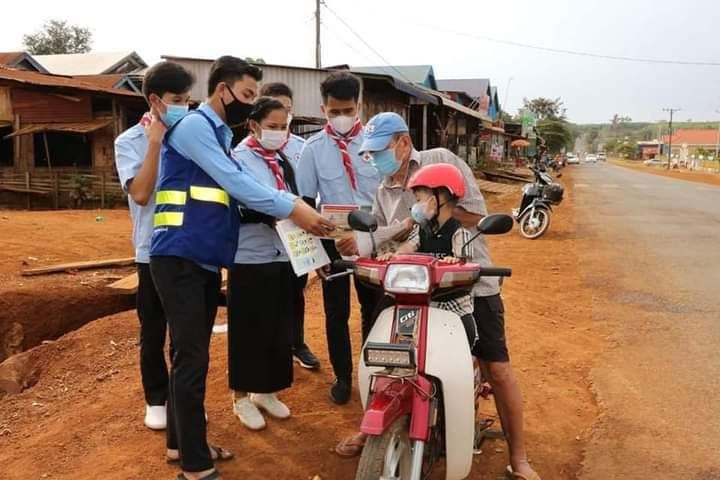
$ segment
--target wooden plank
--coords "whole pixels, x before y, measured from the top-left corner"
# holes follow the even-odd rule
[[[135,264],[135,257],[127,257],[125,258],[119,258],[103,260],[98,260],[75,262],[60,264],[51,266],[26,269],[21,272],[23,276],[41,275],[50,273],[63,272],[71,270],[97,269],[102,268],[128,266]]]
[[[119,293],[128,294],[135,294],[138,288],[139,280],[137,272],[134,273],[115,282],[109,285],[107,287],[119,291]]]
[[[47,195],[51,192],[41,190],[25,188],[23,187],[18,187],[6,185],[0,185],[0,190],[5,191],[17,193],[36,194],[43,195]],[[30,202],[28,198],[28,205]]]

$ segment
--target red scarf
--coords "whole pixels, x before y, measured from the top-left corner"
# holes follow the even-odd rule
[[[341,153],[344,166],[353,190],[357,190],[357,186],[354,168],[353,169],[352,160],[347,148],[350,143],[359,135],[363,127],[362,123],[358,119],[350,131],[344,135],[340,135],[334,130],[329,122],[326,124],[325,129],[327,133],[336,143]]]
[[[245,144],[252,150],[265,160],[266,163],[275,178],[278,190],[286,190],[286,188],[283,173],[276,158],[276,152],[267,150],[260,144],[254,136],[250,136]]]

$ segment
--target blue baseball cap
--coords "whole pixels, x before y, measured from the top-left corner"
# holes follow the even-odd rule
[[[394,134],[409,132],[409,129],[403,117],[396,113],[392,112],[383,112],[372,117],[364,127],[365,138],[359,150],[359,153],[374,152],[385,150],[388,146]]]

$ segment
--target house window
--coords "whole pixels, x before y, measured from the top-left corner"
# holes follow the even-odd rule
[[[12,127],[0,127],[0,167],[14,166],[14,139],[12,138],[5,139],[4,137],[9,134],[13,131]]]
[[[35,167],[47,167],[48,165],[44,135],[47,135],[47,148],[50,158],[50,165],[53,167],[91,167],[92,163],[91,144],[87,135],[83,134],[52,132],[34,134],[34,163]]]

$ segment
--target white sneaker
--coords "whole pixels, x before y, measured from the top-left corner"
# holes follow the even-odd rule
[[[277,398],[276,394],[273,393],[269,394],[252,393],[251,396],[251,401],[258,407],[266,412],[271,416],[278,419],[286,419],[290,417],[291,413],[288,407]]]
[[[246,396],[234,401],[233,408],[234,414],[238,417],[245,427],[251,430],[262,430],[267,426],[261,413],[248,396]]]
[[[154,406],[146,405],[146,414],[144,419],[144,423],[147,428],[154,430],[165,430],[167,422],[167,417],[166,406],[163,405],[159,406]]]

